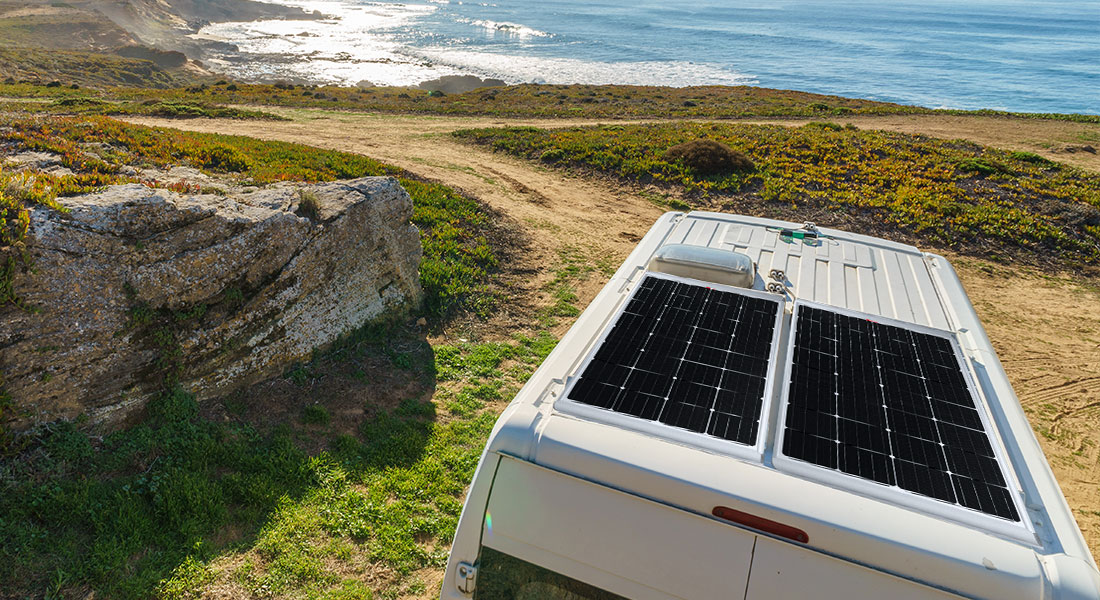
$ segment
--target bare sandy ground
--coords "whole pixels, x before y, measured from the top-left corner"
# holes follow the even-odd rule
[[[543,290],[559,260],[559,251],[568,246],[619,264],[663,210],[632,191],[550,170],[534,164],[457,143],[447,133],[460,128],[525,124],[561,127],[583,122],[357,114],[298,110],[285,112],[294,122],[131,119],[146,124],[298,142],[365,154],[459,189],[486,202],[527,235],[529,246],[504,273],[517,293],[510,304],[474,335],[487,338],[506,337],[524,323],[520,316],[550,301]],[[986,327],[1094,555],[1100,553],[1100,284],[984,263],[957,256],[953,261]],[[847,120],[862,128],[880,128],[975,141],[1005,148],[1031,151],[1100,171],[1096,155],[1051,153],[1048,148],[1067,143],[1088,144],[1100,138],[1100,126],[1054,121],[1014,121],[981,117],[867,117]],[[583,307],[605,282],[598,271],[577,290]]]

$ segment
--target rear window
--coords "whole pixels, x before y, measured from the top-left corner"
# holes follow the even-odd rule
[[[603,590],[531,563],[487,547],[482,547],[474,596],[474,600],[628,600],[623,597]]]

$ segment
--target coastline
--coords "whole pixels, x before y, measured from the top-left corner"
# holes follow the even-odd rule
[[[353,0],[272,0],[286,6],[322,11],[327,17],[308,24],[281,21],[213,22],[192,37],[234,48],[212,58],[212,68],[241,81],[353,86],[364,81],[381,86],[410,87],[445,76],[473,76],[520,83],[654,86],[749,85],[958,110],[1100,114],[1091,87],[1100,70],[1080,57],[1097,48],[1094,38],[1083,32],[1076,16],[1081,9],[1060,1],[1037,12],[1026,12],[1002,0],[972,11],[940,5],[922,9],[913,1],[862,13],[851,23],[839,17],[843,10],[817,1],[773,12],[744,4],[700,1],[694,11],[642,0],[628,13],[572,0],[562,0],[559,7],[574,8],[573,14],[507,0],[489,4],[427,1],[359,3]],[[1041,46],[1040,30],[1065,36],[1065,44]],[[940,16],[954,18],[941,28],[934,25]],[[901,27],[908,19],[918,19],[913,27]]]

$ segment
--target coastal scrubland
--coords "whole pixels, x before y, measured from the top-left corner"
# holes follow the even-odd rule
[[[513,108],[488,104],[475,114],[457,104],[461,94],[429,97],[426,92],[247,85],[228,83],[170,91],[103,91],[25,84],[0,85],[0,96],[22,98],[4,105],[0,141],[5,154],[44,151],[70,172],[3,168],[3,200],[6,268],[31,267],[17,251],[29,208],[40,203],[61,211],[65,197],[128,181],[215,194],[218,188],[156,177],[165,166],[187,165],[243,185],[338,179],[376,174],[398,176],[411,195],[426,254],[420,275],[428,300],[421,313],[365,328],[273,380],[199,406],[185,391],[167,386],[140,424],[107,435],[88,433],[79,422],[56,423],[6,441],[0,474],[0,587],[15,596],[112,597],[426,598],[435,595],[465,488],[494,419],[657,215],[670,207],[733,210],[879,233],[952,254],[973,296],[1011,373],[1045,359],[1039,379],[1015,382],[1064,486],[1097,471],[1097,448],[1088,425],[1093,379],[1071,380],[1086,370],[1100,324],[1079,312],[1056,310],[1065,289],[1083,304],[1095,302],[1096,212],[1100,190],[1096,175],[1030,154],[914,135],[856,130],[824,121],[796,128],[726,122],[466,130],[451,136],[465,121],[446,121],[447,135],[416,129],[392,140],[374,139],[396,124],[386,116],[368,133],[349,114],[271,110],[286,121],[247,112],[232,120],[160,120],[182,127],[249,133],[250,137],[141,126],[93,114],[117,109],[109,106],[65,117],[97,102],[125,105],[183,104],[219,109],[258,105],[432,114],[431,102],[463,114],[606,118],[613,102],[636,101],[638,114],[665,117],[660,111],[692,100],[659,88],[639,91],[653,106],[636,98],[600,99],[610,88],[530,86],[503,96]],[[663,157],[667,147],[696,138],[718,139],[752,158],[754,170],[705,177]],[[755,104],[731,91],[725,110],[763,116],[771,110],[821,120],[848,115],[820,97],[781,93]],[[1087,488],[1067,487],[1067,494],[1094,549],[1100,541],[1100,515]],[[1059,320],[1017,331],[1010,281],[1028,285],[1028,316]],[[1053,369],[1042,348],[1074,349]],[[1060,342],[1027,336],[1053,328],[1073,337]],[[295,139],[354,151],[329,150],[255,137]],[[242,101],[230,88],[287,100]],[[1056,396],[1043,382],[1055,375],[1068,394]],[[373,95],[380,109],[352,103]]]
[[[963,141],[845,127],[829,122],[813,122],[799,127],[721,123],[671,123],[550,129],[522,127],[463,130],[454,134],[462,139],[552,166],[613,177],[625,183],[653,185],[670,206],[813,220],[921,244],[932,244],[983,257],[1073,269],[1092,269],[1100,259],[1100,176],[1054,162],[1033,153],[1003,151]],[[752,158],[755,168],[705,174],[665,154],[671,147],[700,138],[722,142]]]
[[[371,597],[361,579],[325,574],[324,558],[352,553],[386,575],[373,581],[382,590],[416,586],[415,570],[441,564],[461,505],[460,498],[495,416],[480,409],[487,397],[498,397],[508,379],[520,377],[526,366],[506,377],[496,369],[507,358],[534,365],[553,341],[526,338],[478,360],[490,366],[464,367],[468,348],[431,348],[420,333],[397,322],[367,327],[285,377],[299,388],[294,401],[301,412],[288,422],[261,429],[239,420],[217,421],[202,417],[192,396],[167,384],[141,425],[104,437],[80,431],[79,423],[55,423],[18,437],[5,435],[0,475],[0,554],[7,565],[0,578],[5,593],[64,597],[85,589],[110,597],[184,597],[204,561],[245,538],[255,543],[259,572],[239,572],[252,589],[330,591],[341,597]],[[422,313],[438,325],[461,310],[476,314],[493,301],[485,285],[499,253],[487,240],[493,236],[489,210],[454,191],[362,156],[278,142],[140,127],[104,118],[5,117],[0,123],[0,142],[7,150],[44,152],[57,156],[66,173],[26,170],[0,172],[4,243],[4,275],[10,283],[11,270],[34,266],[17,251],[34,204],[64,211],[57,199],[135,180],[157,188],[165,183],[121,174],[126,168],[186,164],[251,186],[280,181],[318,181],[374,175],[396,175],[411,195],[425,253],[420,275],[426,298]],[[371,386],[361,364],[379,360],[399,374],[403,393],[371,408],[348,433],[329,434],[325,408],[309,407],[309,382],[321,371],[361,386]],[[458,382],[446,416],[437,417],[429,398],[439,379]],[[192,194],[219,192],[178,182],[167,185]],[[20,304],[7,282],[0,282],[5,304]],[[328,449],[319,453],[302,448],[302,436],[318,438],[311,446]],[[2,410],[13,410],[10,399],[4,398]],[[327,550],[313,547],[324,538]]]
[[[35,82],[12,80],[0,86],[0,97],[35,98],[83,97],[107,101],[95,108],[101,114],[125,114],[127,104],[153,101],[204,106],[231,105],[312,108],[418,114],[501,116],[519,118],[576,118],[617,120],[643,118],[676,119],[702,118],[713,119],[806,117],[811,118],[869,115],[992,115],[1021,119],[1045,119],[1100,123],[1100,116],[1009,112],[985,110],[970,111],[944,110],[819,94],[744,86],[700,86],[680,88],[614,85],[548,85],[530,84],[483,88],[455,95],[411,88],[318,86],[282,82],[271,84],[246,84],[223,80],[170,88],[105,86],[95,89],[72,90],[67,80],[52,88]],[[64,105],[41,105],[35,110],[66,113]]]

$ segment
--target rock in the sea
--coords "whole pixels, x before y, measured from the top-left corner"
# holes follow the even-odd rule
[[[14,275],[14,292],[36,309],[28,312],[10,305],[0,308],[0,368],[14,405],[8,426],[18,430],[34,423],[87,415],[91,424],[110,428],[135,413],[172,377],[202,400],[275,375],[294,362],[368,322],[419,303],[421,296],[418,278],[421,248],[409,196],[394,178],[378,177],[303,186],[286,185],[230,196],[180,194],[137,184],[114,186],[101,193],[63,199],[68,214],[44,208],[34,209],[26,243],[34,268]]]

